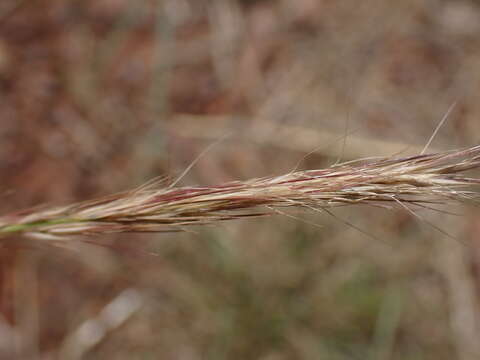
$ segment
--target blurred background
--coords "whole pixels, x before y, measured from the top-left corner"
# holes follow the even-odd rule
[[[284,173],[295,169],[317,168],[362,157],[418,154],[452,104],[457,104],[430,147],[431,152],[478,145],[480,130],[480,2],[472,0],[385,1],[281,0],[1,0],[0,5],[0,209],[2,214],[43,204],[59,205],[134,188],[157,176],[177,177],[208,145],[225,138],[200,158],[179,185],[204,185]],[[403,209],[386,212],[359,206],[334,210],[334,216],[290,210],[287,216],[230,222],[173,234],[127,234],[73,239],[61,245],[15,237],[4,240],[0,249],[0,359],[333,359],[480,359],[479,324],[480,266],[479,209],[448,206],[449,213],[423,211],[414,216]]]

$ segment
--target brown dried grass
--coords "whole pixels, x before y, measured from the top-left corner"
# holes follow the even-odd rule
[[[373,160],[363,160],[341,164],[320,170],[294,171],[280,176],[232,182],[216,186],[196,187],[168,187],[160,188],[157,184],[144,186],[134,190],[68,206],[36,211],[28,210],[0,218],[0,236],[16,233],[39,237],[58,238],[75,235],[94,235],[117,232],[151,232],[178,231],[189,225],[211,224],[219,221],[283,213],[278,209],[286,207],[297,207],[315,210],[325,210],[337,206],[356,204],[367,204],[379,206],[398,205],[405,206],[410,205],[427,206],[431,204],[471,199],[475,199],[478,194],[468,190],[468,186],[480,184],[480,179],[468,177],[463,172],[480,167],[480,145],[463,150],[412,156],[404,158],[381,158]]]

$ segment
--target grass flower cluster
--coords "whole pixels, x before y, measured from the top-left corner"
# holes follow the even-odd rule
[[[225,183],[217,186],[195,187],[162,187],[150,185],[126,192],[67,206],[41,210],[28,210],[0,217],[0,236],[6,236],[14,233],[51,238],[59,238],[77,235],[92,235],[117,232],[156,232],[181,230],[187,225],[215,223],[219,221],[281,213],[281,208],[294,207],[328,211],[332,207],[354,204],[367,204],[383,206],[390,204],[402,206],[417,205],[427,207],[431,204],[477,198],[476,193],[468,189],[472,186],[480,184],[480,179],[466,176],[465,171],[480,167],[480,145],[463,150],[413,156],[404,158],[384,158],[351,162],[337,165],[322,170],[296,171],[280,176]]]

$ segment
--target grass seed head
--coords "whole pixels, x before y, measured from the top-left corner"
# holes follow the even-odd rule
[[[323,209],[352,204],[368,204],[377,205],[391,203],[404,206],[410,204],[418,205],[475,199],[477,194],[468,190],[471,185],[479,185],[480,179],[465,176],[465,171],[480,167],[480,145],[465,150],[419,155],[403,158],[381,158],[376,160],[351,162],[318,170],[298,171],[279,176],[226,183],[217,186],[197,187],[176,187],[159,188],[154,185],[144,186],[134,190],[68,206],[36,211],[26,211],[0,218],[0,237],[13,233],[23,233],[36,236],[57,238],[75,235],[91,235],[116,232],[152,232],[177,231],[187,225],[200,225],[247,217],[273,214],[283,207],[301,207],[309,209]]]

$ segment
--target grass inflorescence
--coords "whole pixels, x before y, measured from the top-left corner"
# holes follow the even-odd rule
[[[215,223],[219,221],[281,213],[280,208],[297,207],[323,211],[336,206],[355,204],[385,205],[389,203],[404,206],[412,205],[427,206],[432,203],[442,203],[476,198],[477,194],[467,189],[472,185],[480,185],[480,179],[466,176],[465,171],[480,167],[480,145],[463,150],[412,156],[403,158],[383,158],[345,163],[319,170],[295,171],[279,176],[231,182],[216,186],[194,187],[162,187],[149,185],[130,191],[72,205],[42,210],[25,211],[0,218],[0,236],[19,233],[35,236],[58,238],[75,235],[91,235],[118,232],[157,232],[182,230],[187,225]]]

